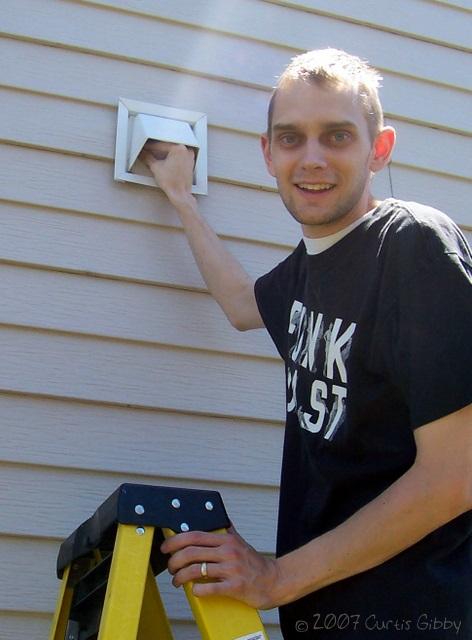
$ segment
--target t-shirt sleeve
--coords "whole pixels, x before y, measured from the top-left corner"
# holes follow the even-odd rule
[[[294,285],[296,269],[295,263],[301,247],[299,246],[295,252],[269,272],[256,280],[255,287],[255,295],[260,314],[269,333],[281,357],[285,359],[287,351],[287,331],[289,310],[287,306],[290,299],[289,291]]]
[[[412,263],[409,274],[397,291],[391,350],[395,375],[410,412],[410,421],[412,428],[416,428],[447,415],[468,405],[472,400],[472,263],[470,253],[466,248],[462,251],[435,250],[434,258],[429,257],[419,266]]]

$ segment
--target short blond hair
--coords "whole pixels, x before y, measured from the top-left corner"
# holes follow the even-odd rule
[[[378,72],[365,61],[342,50],[328,48],[326,49],[314,50],[298,55],[292,59],[279,78],[270,99],[268,111],[268,134],[270,138],[275,100],[278,90],[291,82],[299,80],[324,86],[347,87],[355,93],[360,101],[366,118],[372,141],[384,126],[383,112],[378,93],[382,78]]]

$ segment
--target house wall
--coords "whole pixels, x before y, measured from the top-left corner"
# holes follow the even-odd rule
[[[220,489],[235,526],[255,547],[270,555],[274,550],[283,414],[283,370],[264,330],[240,335],[228,326],[197,273],[177,217],[159,190],[112,181],[117,100],[119,96],[205,112],[209,122],[209,196],[199,198],[202,212],[254,278],[283,258],[297,242],[300,233],[282,207],[260,155],[258,136],[263,129],[270,87],[291,56],[303,50],[326,46],[344,47],[370,60],[384,75],[382,95],[388,121],[398,129],[399,140],[390,175],[395,196],[424,201],[447,211],[467,233],[472,229],[470,115],[470,4],[466,1],[391,0],[307,0],[303,2],[244,0],[3,0],[0,21],[0,262],[0,415],[2,434],[0,449],[0,627],[2,640],[45,639],[56,599],[55,559],[60,542],[123,481]],[[187,607],[163,576],[162,586],[178,639],[196,637]],[[391,195],[389,175],[385,172],[377,177],[376,196]],[[271,638],[280,638],[275,611],[264,615]]]

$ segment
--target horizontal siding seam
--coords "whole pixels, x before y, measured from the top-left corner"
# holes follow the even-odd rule
[[[94,271],[62,267],[56,267],[53,265],[48,265],[31,262],[0,258],[0,264],[4,264],[14,266],[30,268],[45,271],[49,271],[73,275],[78,275],[88,277],[134,284],[143,284],[147,286],[153,286],[176,290],[187,291],[193,293],[209,293],[206,289],[195,287],[190,287],[176,284],[171,286],[166,282],[161,283],[154,280],[148,280],[144,278],[140,278],[121,275],[121,276]]]
[[[117,476],[117,487],[124,483],[138,480],[137,484],[149,484],[150,474],[145,472],[98,469],[96,467],[66,466],[42,463],[5,460],[0,459],[0,471],[2,466],[20,469],[54,471],[66,474],[70,472],[80,475],[111,478]],[[165,476],[153,475],[151,484],[157,486],[179,486],[184,487],[196,483],[199,487],[203,485],[209,489],[223,492],[226,489],[262,490],[267,494],[273,494],[279,491],[279,483],[233,481],[221,479],[215,480],[177,474],[173,476],[166,474]],[[10,536],[10,533],[2,533],[0,524],[0,536]],[[139,481],[139,479],[147,479],[145,483]],[[22,536],[27,534],[17,534]]]
[[[267,91],[272,89],[272,85],[239,80],[215,74],[199,72],[195,69],[169,64],[160,64],[152,60],[105,51],[101,49],[44,39],[39,37],[8,33],[0,30],[0,37],[54,47],[60,49],[92,54],[105,58],[123,61],[180,72],[184,71],[189,75],[208,79],[239,86]],[[472,93],[472,90],[457,84],[453,84],[402,72],[384,67],[380,65],[375,66],[380,73],[385,72],[398,77],[403,77],[424,82],[440,87],[462,90]],[[290,57],[305,52],[305,49],[286,45],[279,47],[290,52]]]
[[[233,85],[262,90],[270,90],[269,85],[246,81],[239,80],[215,74],[199,72],[196,70],[181,66],[166,64],[160,64],[157,62],[142,58],[131,56],[127,56],[89,47],[76,45],[42,38],[5,32],[0,30],[0,37],[17,41],[53,47],[57,49],[68,51],[76,51],[81,53],[90,54],[109,59],[127,62],[179,72],[183,71],[190,76],[200,77]],[[298,52],[292,48],[288,48],[294,55]],[[444,85],[448,87],[461,88],[454,85]]]
[[[106,222],[117,222],[121,224],[127,224],[134,226],[148,227],[154,230],[160,229],[178,233],[184,233],[182,225],[166,224],[156,221],[142,220],[135,218],[124,218],[118,215],[98,213],[94,210],[77,209],[69,207],[66,208],[52,205],[47,206],[26,200],[6,198],[0,197],[0,204],[11,204],[15,206],[25,205],[33,209],[43,211],[52,211],[66,215],[96,219]],[[284,250],[294,248],[293,243],[271,242],[265,242],[255,238],[218,232],[217,234],[220,239],[224,241],[234,241],[257,246],[268,246]],[[247,187],[259,191],[263,190],[273,193],[278,193],[277,187],[260,187],[254,184]],[[218,178],[216,179],[211,179],[211,182],[227,184],[237,184],[230,179]],[[49,153],[56,153],[62,155],[73,155],[66,151],[56,150],[57,151],[45,150]],[[27,148],[40,150],[36,145]],[[102,162],[109,164],[110,160],[102,160]],[[201,289],[202,292],[208,293],[207,289]],[[23,146],[21,145],[9,144],[8,146]],[[158,283],[157,287],[167,285]],[[186,289],[186,287],[180,287],[176,285],[176,288]],[[91,274],[93,278],[96,274]],[[193,291],[190,287],[188,290]],[[40,264],[37,268],[41,268]]]
[[[405,162],[399,162],[394,160],[390,163],[392,168],[396,167],[400,168],[409,169],[413,170],[417,172],[433,176],[443,176],[447,178],[452,178],[456,180],[460,181],[466,184],[472,183],[472,179],[457,174],[453,174],[445,171],[441,171],[434,169],[430,168],[426,168],[421,166]]]
[[[104,4],[90,0],[73,0],[77,3],[95,7],[101,10],[148,18],[159,22],[183,26],[197,30],[204,31],[241,38],[245,40],[292,49],[294,47],[286,43],[252,35],[234,30],[213,27],[209,24],[199,24],[185,20],[169,17],[161,14],[143,9],[119,7],[109,4]],[[336,20],[340,22],[362,26],[373,30],[400,36],[413,40],[441,46],[454,50],[465,52],[471,52],[471,48],[464,47],[445,40],[423,36],[406,30],[396,29],[380,23],[371,22],[355,18],[345,14],[337,13],[312,7],[299,6],[295,3],[278,0],[264,0],[266,3],[284,7],[294,11],[303,12]]]
[[[461,11],[468,14],[472,14],[472,8],[468,7],[465,7],[461,4],[459,4],[450,0],[423,0],[426,2],[432,4],[437,4],[437,5],[449,7],[455,10]]]
[[[86,332],[35,326],[35,325],[4,323],[0,322],[0,328],[13,329],[30,333],[38,333],[50,335],[69,337],[75,337],[86,340],[97,340],[117,344],[125,344],[143,346],[151,348],[162,348],[168,351],[174,351],[186,353],[207,354],[211,356],[223,356],[229,359],[234,358],[241,360],[260,361],[276,363],[281,362],[279,357],[275,356],[255,354],[253,353],[242,353],[235,351],[222,351],[218,349],[203,348],[192,346],[182,345],[143,339],[111,336],[106,334]]]
[[[235,422],[239,422],[265,425],[269,424],[283,427],[285,420],[279,420],[254,416],[233,415],[228,413],[216,413],[194,409],[190,412],[187,410],[181,410],[174,407],[160,406],[112,401],[91,399],[77,396],[24,391],[12,388],[4,388],[0,387],[0,397],[3,395],[23,397],[45,400],[49,399],[55,401],[72,402],[96,406],[107,407],[125,408],[139,411],[139,410],[159,412],[178,415],[195,416],[219,419],[227,419]]]
[[[50,620],[53,614],[41,611],[28,611],[13,609],[5,609],[0,607],[0,616],[4,615],[8,615],[10,617],[17,617],[20,619],[37,618]]]
[[[330,18],[338,21],[361,26],[382,32],[403,37],[414,40],[444,47],[450,49],[468,53],[472,51],[472,48],[464,47],[448,41],[442,40],[432,37],[428,37],[408,31],[398,29],[377,23],[352,17],[344,14],[340,14],[317,8],[299,5],[297,3],[284,0],[263,0],[264,2],[278,6],[285,7],[292,10]],[[468,11],[460,7],[454,6],[455,9],[461,9],[466,12]]]

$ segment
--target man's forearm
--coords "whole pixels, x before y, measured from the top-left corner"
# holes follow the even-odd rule
[[[162,188],[179,215],[196,262],[210,292],[222,309],[233,326],[241,330],[263,327],[263,322],[258,310],[252,280],[239,263],[225,248],[223,243],[199,213],[195,199],[191,194],[194,155],[185,146],[159,142],[148,142],[140,156],[150,169],[154,176],[158,185]]]
[[[262,327],[263,323],[258,311],[254,293],[254,283],[240,264],[226,248],[221,240],[207,223],[198,211],[194,197],[189,195],[173,202],[179,215],[191,249],[200,272],[211,294],[223,310],[231,323],[240,330]]]

